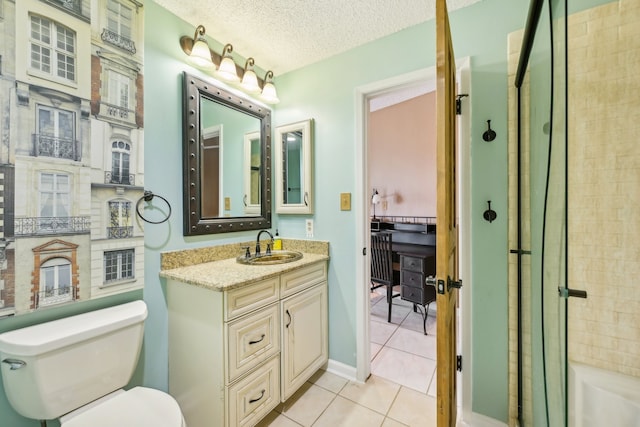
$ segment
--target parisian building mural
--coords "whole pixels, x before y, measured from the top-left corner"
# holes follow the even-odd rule
[[[0,318],[67,303],[86,300],[141,288],[144,282],[144,241],[142,221],[136,216],[136,203],[144,194],[143,55],[143,2],[139,0],[0,0]]]

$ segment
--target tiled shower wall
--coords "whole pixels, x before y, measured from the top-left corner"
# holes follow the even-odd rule
[[[640,148],[638,140],[640,133],[640,7],[639,0],[621,0],[572,15],[569,20],[569,198],[569,288],[586,289],[588,296],[586,300],[571,298],[569,305],[569,360],[640,377],[640,229]]]

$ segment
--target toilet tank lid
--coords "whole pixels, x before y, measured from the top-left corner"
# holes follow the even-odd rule
[[[144,321],[147,316],[147,308],[145,302],[141,300],[89,312],[23,328],[0,334],[0,352],[6,355],[21,356],[32,356],[45,353],[63,347]]]

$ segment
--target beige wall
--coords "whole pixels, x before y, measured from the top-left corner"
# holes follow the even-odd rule
[[[370,113],[367,124],[367,139],[369,182],[370,192],[376,187],[381,197],[381,202],[376,208],[376,216],[436,216],[436,186],[435,147],[436,132],[435,121],[435,91],[411,99]]]
[[[637,0],[621,0],[571,16],[569,23],[569,130],[569,279],[571,288],[584,289],[588,292],[587,300],[569,299],[569,359],[606,369],[640,377],[640,284],[636,282],[640,274],[640,147],[637,142],[640,131],[640,80],[638,73],[640,65],[640,4]]]

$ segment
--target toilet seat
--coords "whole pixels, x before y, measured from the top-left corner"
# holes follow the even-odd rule
[[[166,427],[186,427],[178,403],[169,395],[159,390],[143,387],[135,387],[128,391],[122,391],[116,392],[88,408],[81,408],[60,418],[60,427],[138,427],[143,426]]]

